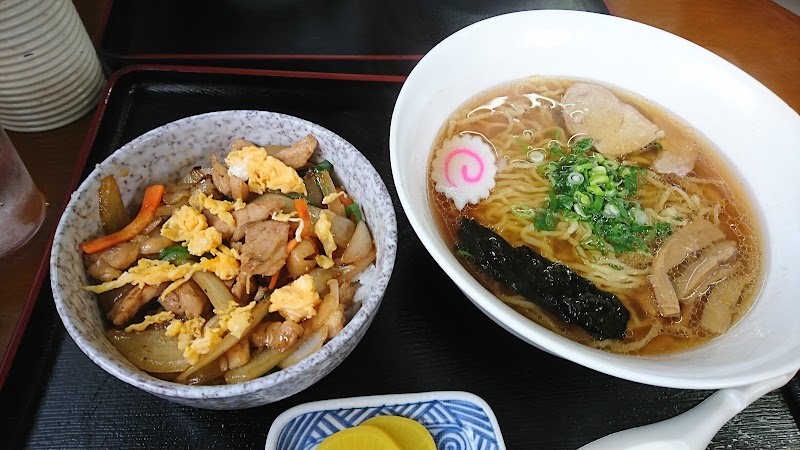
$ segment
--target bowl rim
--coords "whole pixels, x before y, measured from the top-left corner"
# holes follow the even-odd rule
[[[415,211],[406,182],[397,168],[401,165],[399,143],[400,113],[407,108],[406,104],[414,101],[412,89],[423,80],[417,79],[432,59],[439,57],[440,53],[450,52],[449,46],[461,38],[496,22],[501,22],[522,16],[528,16],[541,22],[549,20],[566,23],[573,18],[579,18],[613,26],[623,24],[636,30],[670,40],[685,48],[701,52],[704,56],[745,78],[749,84],[759,87],[798,119],[800,118],[784,101],[756,79],[723,58],[686,39],[655,27],[620,17],[582,11],[560,10],[535,10],[509,13],[488,18],[461,29],[442,40],[422,58],[410,73],[399,94],[393,110],[389,138],[390,157],[394,181],[400,202],[412,227],[426,249],[442,269],[472,303],[493,321],[518,338],[542,350],[594,370],[619,378],[656,386],[687,389],[713,389],[746,385],[797,371],[800,367],[800,357],[774,364],[756,374],[739,374],[721,379],[701,378],[697,379],[672,376],[668,373],[654,374],[624,367],[615,366],[614,362],[622,358],[637,358],[647,360],[662,360],[697,350],[693,349],[678,353],[658,356],[632,356],[615,354],[584,346],[557,334],[526,318],[508,306],[484,288],[461,282],[463,274],[450,264],[434,245],[437,237],[426,234],[421,214]],[[471,95],[479,94],[480,90],[464,96],[463,101],[468,101]],[[765,279],[769,277],[769,260],[767,264]],[[514,81],[510,79],[501,81],[495,84]],[[483,86],[484,91],[495,86]],[[582,349],[576,349],[575,345],[581,345]]]
[[[57,311],[70,336],[84,353],[96,364],[117,378],[133,386],[157,395],[187,399],[214,399],[238,397],[267,389],[305,375],[306,371],[345,349],[345,344],[363,327],[368,327],[378,310],[393,272],[396,256],[396,241],[393,245],[389,245],[381,258],[385,261],[384,270],[388,270],[389,275],[381,285],[374,285],[356,313],[338,334],[324,344],[328,349],[327,353],[318,351],[291,367],[242,383],[231,385],[197,386],[179,384],[156,378],[139,369],[133,371],[106,358],[81,334],[71,319],[67,319],[66,309],[58,285],[60,268],[57,264],[58,253],[54,252],[50,256],[51,286]],[[272,116],[283,122],[290,122],[311,129],[315,135],[341,141],[350,156],[363,163],[372,171],[373,179],[379,182],[377,186],[378,196],[387,200],[392,206],[391,197],[385,183],[369,160],[352,144],[337,134],[320,125],[292,115],[270,111],[241,109],[217,111],[194,115],[173,121],[146,132],[117,149],[102,162],[98,164],[73,193],[60,218],[53,240],[53,250],[60,240],[69,217],[80,197],[79,193],[87,190],[102,169],[113,157],[133,150],[155,137],[178,130],[188,122],[232,115],[244,116],[251,114]],[[396,211],[391,205],[386,210],[389,220],[382,224],[388,236],[397,236]]]

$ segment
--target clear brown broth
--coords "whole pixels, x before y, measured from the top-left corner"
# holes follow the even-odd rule
[[[737,174],[708,140],[667,110],[634,94],[611,86],[605,85],[623,101],[635,107],[666,133],[665,145],[696,145],[700,150],[700,155],[690,176],[720,180],[722,185],[706,184],[697,194],[708,201],[721,203],[720,228],[724,230],[728,238],[735,241],[739,248],[738,256],[744,271],[756,274],[754,281],[745,290],[734,311],[732,325],[742,318],[757,298],[763,279],[763,255],[760,232],[756,223],[755,209]],[[690,316],[676,327],[677,322],[658,315],[654,295],[649,283],[636,288],[614,293],[633,314],[648,317],[653,325],[672,327],[669,331],[662,332],[637,351],[623,351],[613,345],[604,347],[607,351],[644,356],[655,356],[688,350],[707,342],[715,337],[700,328],[699,323],[702,301],[698,301]],[[446,138],[466,130],[491,135],[486,130],[471,126],[455,129],[451,134],[447,134],[448,122],[462,118],[476,108],[502,96],[514,97],[529,91],[533,78],[510,83],[488,90],[465,103],[445,122],[432,148],[431,155]],[[435,191],[430,176],[432,155],[429,162],[428,193],[441,236],[451,248],[456,242],[458,221],[462,215],[471,216],[481,205],[469,205],[459,212],[444,195]],[[586,345],[596,346],[596,341],[580,328],[563,322],[545,311],[529,309],[515,305],[510,305],[518,312],[559,334]],[[565,241],[552,242],[556,259],[569,267],[581,261],[573,246]],[[462,261],[466,269],[489,290],[496,295],[509,294],[503,287]],[[553,89],[564,89],[578,80],[535,77],[537,81]],[[642,328],[630,332],[620,344],[633,342],[642,337]],[[494,227],[496,231],[513,245],[524,245],[518,238]],[[650,162],[657,156],[654,150],[637,154]],[[559,114],[553,114],[554,123],[563,127],[563,120]],[[549,97],[559,102],[560,95]]]

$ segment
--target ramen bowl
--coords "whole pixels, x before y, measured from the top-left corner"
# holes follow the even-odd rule
[[[396,220],[390,196],[381,178],[365,157],[347,141],[323,127],[292,116],[262,111],[222,111],[185,118],[150,131],[120,148],[94,169],[73,195],[59,223],[54,240],[50,265],[52,289],[57,310],[70,336],[88,357],[106,371],[124,382],[164,399],[191,406],[210,409],[240,409],[274,402],[302,391],[329,373],[347,357],[364,335],[377,312],[393,269],[397,242]],[[124,357],[105,336],[106,325],[95,295],[80,288],[89,283],[77,244],[101,234],[98,213],[98,189],[101,179],[113,174],[118,181],[124,202],[129,205],[139,202],[148,184],[178,180],[196,165],[208,166],[212,152],[220,156],[227,152],[232,139],[242,137],[253,142],[290,145],[310,133],[319,140],[319,156],[331,162],[342,185],[361,207],[377,249],[374,276],[362,281],[368,292],[359,309],[339,333],[319,350],[291,367],[239,384],[215,386],[188,386],[158,379],[140,370]]]
[[[681,38],[642,24],[605,15],[565,11],[532,11],[494,17],[458,31],[433,48],[411,72],[397,100],[391,121],[390,146],[392,170],[401,203],[418,237],[447,275],[480,310],[511,333],[538,348],[593,369],[628,380],[665,387],[706,389],[738,386],[793,372],[800,366],[800,302],[796,301],[800,278],[792,275],[800,243],[800,215],[792,206],[794,193],[785,186],[800,162],[800,154],[780,144],[800,141],[800,116],[763,85],[725,60]],[[432,145],[446,119],[463,104],[489,88],[534,75],[591,80],[632,92],[673,113],[709,140],[736,174],[755,210],[763,244],[765,279],[760,293],[748,313],[726,333],[692,350],[656,357],[626,356],[590,348],[550,331],[519,314],[485,289],[459,262],[441,236],[428,196],[428,167]],[[757,142],[768,142],[769,154],[759,151]]]

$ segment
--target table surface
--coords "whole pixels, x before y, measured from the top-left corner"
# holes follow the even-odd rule
[[[607,0],[607,4],[614,15],[634,20],[668,31],[698,44],[726,59],[754,77],[774,92],[796,111],[800,111],[800,63],[800,18],[774,3],[764,0],[674,0],[667,2],[627,0]],[[74,175],[71,170],[87,135],[91,120],[90,115],[67,126],[52,131],[37,133],[8,133],[37,184],[48,200],[49,205],[46,219],[41,231],[21,250],[0,260],[0,281],[5,288],[0,296],[0,351],[8,348],[8,343],[13,340],[18,319],[29,295],[38,291],[35,285],[39,263],[49,250],[49,240],[65,202],[67,190]],[[72,0],[90,34],[100,27],[104,6],[102,0]],[[29,319],[23,313],[21,321]]]

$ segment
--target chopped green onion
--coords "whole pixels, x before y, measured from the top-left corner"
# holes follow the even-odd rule
[[[551,231],[555,229],[557,223],[555,215],[551,211],[547,210],[539,210],[536,215],[534,219],[534,226],[537,230],[542,231]]]
[[[519,204],[511,205],[511,210],[512,214],[520,218],[527,220],[532,220],[536,214],[536,210],[527,206]]]
[[[643,210],[639,209],[635,209],[633,212],[634,219],[638,225],[646,225],[649,223],[649,219],[647,215]]]
[[[660,238],[662,238],[670,235],[671,233],[671,227],[670,223],[666,222],[660,222],[655,225],[655,227],[656,235]]]
[[[573,154],[579,154],[587,152],[591,148],[594,140],[590,137],[584,137],[571,144],[570,149]]]
[[[545,158],[545,154],[540,150],[532,150],[527,153],[528,158],[531,162],[536,163],[541,163]]]
[[[573,172],[568,175],[567,182],[573,185],[579,185],[583,183],[585,178],[584,179],[584,175],[578,172]]]
[[[620,212],[618,207],[613,204],[608,203],[610,204],[606,204],[603,211],[607,216],[614,217],[618,216]]]
[[[590,206],[593,202],[590,196],[585,193],[581,192],[576,192],[574,197],[576,201],[585,206]]]
[[[548,194],[549,199],[542,209],[518,205],[511,209],[515,215],[532,222],[537,230],[554,230],[559,221],[578,221],[587,223],[591,227],[592,242],[582,242],[578,245],[586,250],[585,258],[592,257],[590,252],[649,252],[649,246],[655,239],[671,233],[671,228],[665,225],[653,224],[633,197],[637,192],[640,182],[644,182],[645,169],[629,163],[622,164],[599,154],[592,149],[592,138],[585,137],[571,142],[566,150],[557,140],[550,141],[546,147],[550,153],[542,152],[543,162],[547,156],[554,158],[537,166],[536,171],[548,180],[552,187]],[[531,160],[540,155],[533,156],[534,150],[530,150],[528,154]],[[642,221],[642,215],[648,220]]]
[[[590,185],[586,188],[588,192],[597,196],[603,196],[605,195],[605,191],[603,189],[596,185]]]
[[[362,220],[362,214],[359,205],[354,202],[345,208],[346,215],[357,224]]]
[[[596,166],[591,168],[592,175],[606,175],[607,171],[606,167],[600,166]]]

